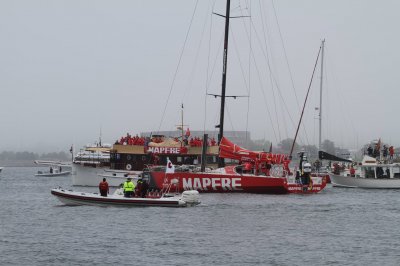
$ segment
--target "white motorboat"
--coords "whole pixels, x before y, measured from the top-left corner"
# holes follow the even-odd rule
[[[71,171],[60,171],[59,169],[55,168],[53,169],[48,172],[39,171],[34,175],[37,176],[44,176],[48,177],[55,176],[63,176],[71,174]]]
[[[388,189],[400,189],[400,163],[393,163],[385,164],[374,158],[369,156],[364,156],[362,163],[359,165],[355,166],[355,174],[351,175],[348,169],[339,172],[334,172],[330,174],[331,181],[333,186],[338,187],[363,188]]]
[[[124,197],[122,193],[115,193],[106,197],[101,196],[97,193],[77,192],[60,188],[51,189],[51,193],[55,196],[63,203],[67,205],[82,205],[105,206],[115,206],[126,207],[147,206],[170,207],[186,207],[200,204],[200,199],[198,191],[193,190],[191,191],[186,191],[180,194],[176,194],[172,196],[168,196],[164,194],[160,197],[147,197],[143,198],[139,197],[128,198]]]
[[[97,186],[102,179],[100,175],[104,175],[104,170],[110,168],[110,150],[112,146],[108,144],[95,144],[93,145],[86,145],[84,149],[80,151],[74,156],[72,164],[72,184],[75,186]],[[119,186],[122,180],[116,180],[114,177],[109,180],[109,186]]]
[[[42,165],[48,165],[50,166],[49,171],[39,171],[34,175],[37,176],[44,176],[48,177],[55,176],[63,176],[71,174],[71,171],[69,170],[65,170],[65,168],[69,168],[71,167],[70,165],[59,162],[51,161],[35,161],[34,160],[35,164]],[[63,168],[64,166],[64,170]]]

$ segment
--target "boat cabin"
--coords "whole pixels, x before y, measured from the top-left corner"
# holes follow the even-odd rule
[[[142,143],[130,145],[126,143],[121,144],[119,143],[114,144],[110,152],[110,168],[118,170],[130,170],[140,171],[150,165],[167,165],[167,157],[175,165],[195,165],[200,164],[201,160],[202,147],[199,146],[185,145],[175,139],[157,135],[150,140]],[[208,146],[206,153],[207,165],[217,165],[218,146]]]
[[[385,179],[400,178],[400,165],[398,164],[392,165],[394,164],[384,165],[386,164],[382,164],[378,165],[361,165],[359,173],[356,173],[356,177],[366,178],[381,179]]]

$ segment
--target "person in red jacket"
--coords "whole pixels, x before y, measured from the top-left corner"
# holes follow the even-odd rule
[[[350,166],[350,175],[351,177],[355,177],[355,170],[353,166]]]
[[[389,159],[392,160],[393,160],[394,152],[394,148],[395,147],[391,146],[389,148],[389,157],[390,155]]]
[[[109,186],[106,180],[106,177],[105,179],[104,177],[102,182],[100,182],[99,187],[100,195],[104,197],[107,197],[107,194],[109,194]]]

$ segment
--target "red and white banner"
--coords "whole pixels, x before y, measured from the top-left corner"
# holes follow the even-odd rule
[[[185,147],[145,147],[145,152],[156,154],[186,154],[187,152],[187,148]]]

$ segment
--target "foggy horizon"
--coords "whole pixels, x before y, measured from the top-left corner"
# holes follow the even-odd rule
[[[212,13],[225,14],[225,1],[126,1],[51,1],[47,0],[29,1],[0,1],[0,88],[3,94],[0,110],[2,127],[0,151],[68,152],[72,144],[78,149],[99,140],[100,134],[103,142],[112,144],[123,135],[174,130],[181,122],[181,104],[184,105],[184,123],[192,130],[214,130],[219,121],[220,99],[205,94],[219,94],[221,89],[223,32],[224,20]],[[396,34],[400,19],[397,13],[400,3],[395,1],[339,1],[331,2],[311,1],[231,1],[231,16],[243,16],[230,22],[227,76],[227,95],[251,96],[226,100],[225,130],[250,131],[252,140],[265,139],[277,145],[281,140],[294,137],[297,125],[321,41],[325,38],[322,121],[322,140],[329,139],[341,148],[358,149],[372,140],[379,139],[396,147],[400,147],[399,129],[395,109],[400,95],[395,77],[400,57],[398,50],[400,39]],[[297,144],[318,146],[318,114],[316,108],[319,104],[320,68],[318,61]]]

